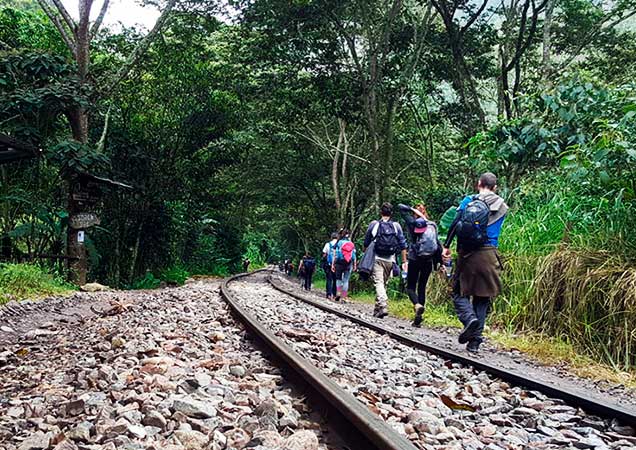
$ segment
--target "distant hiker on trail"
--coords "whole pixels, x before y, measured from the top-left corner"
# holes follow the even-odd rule
[[[249,267],[251,263],[250,259],[246,258],[243,262],[243,272],[248,272],[249,268]]]
[[[450,260],[451,256],[450,246],[454,238],[457,237],[457,256],[456,269],[453,278],[453,299],[457,314],[464,327],[458,339],[461,344],[467,343],[467,350],[476,354],[483,339],[482,334],[491,304],[491,300],[501,292],[500,274],[502,266],[497,248],[502,225],[509,208],[504,200],[495,193],[497,186],[497,177],[488,171],[480,176],[477,186],[479,194],[465,197],[458,207],[457,214],[451,226],[444,246],[443,257],[445,261]]]
[[[350,230],[342,229],[339,234],[339,238],[333,251],[332,255],[332,272],[334,273],[336,281],[336,292],[335,301],[348,301],[349,281],[352,271],[357,271],[357,263],[355,246],[350,239]]]
[[[338,233],[335,232],[331,234],[331,240],[324,244],[322,251],[322,269],[324,270],[326,279],[326,299],[334,299],[336,295],[336,280],[335,273],[331,269],[333,261],[333,253],[338,240]]]
[[[419,204],[414,207],[402,204],[398,206],[409,231],[410,241],[408,252],[407,293],[414,306],[414,316],[413,326],[420,327],[425,309],[426,288],[429,277],[435,265],[440,265],[442,246],[438,239],[437,225],[428,219],[427,211],[423,204]]]
[[[407,272],[407,243],[400,224],[391,220],[393,209],[391,203],[384,203],[381,208],[381,219],[372,221],[369,226],[365,235],[364,246],[365,251],[374,241],[375,260],[372,273],[374,281],[376,293],[376,302],[374,312],[374,317],[383,318],[388,315],[388,296],[386,290],[387,284],[391,277],[393,270],[393,266],[396,262],[395,254],[401,251],[402,259],[402,270]]]
[[[293,264],[289,259],[286,264],[286,269],[285,271],[286,275],[291,276],[292,276],[294,268],[294,266]]]
[[[299,273],[302,273],[303,283],[302,285],[305,290],[311,290],[312,279],[315,269],[316,263],[314,258],[307,253],[306,252],[300,263],[299,268]]]

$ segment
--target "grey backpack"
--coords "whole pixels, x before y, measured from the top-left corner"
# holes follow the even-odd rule
[[[424,233],[416,234],[417,238],[413,245],[414,253],[419,258],[425,258],[433,256],[438,250],[438,237],[437,226],[434,222],[428,221]]]

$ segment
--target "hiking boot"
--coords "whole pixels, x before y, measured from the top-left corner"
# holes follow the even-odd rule
[[[458,341],[460,344],[464,344],[468,342],[472,338],[479,327],[479,321],[476,317],[468,323],[461,332],[458,337]]]
[[[479,352],[480,342],[480,341],[475,339],[470,341],[469,341],[466,347],[466,350],[471,353],[475,354]]]
[[[419,304],[415,304],[414,306],[415,316],[413,321],[412,326],[417,327],[421,325],[423,318],[422,318],[425,309],[423,305]]]

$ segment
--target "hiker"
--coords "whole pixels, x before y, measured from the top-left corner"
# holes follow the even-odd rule
[[[243,262],[243,272],[248,272],[251,262],[249,258],[246,258]]]
[[[388,315],[388,298],[386,288],[392,274],[394,264],[397,268],[395,254],[401,251],[402,261],[402,270],[407,272],[407,243],[400,224],[391,220],[393,209],[391,203],[384,203],[381,207],[381,216],[380,220],[375,220],[371,222],[365,235],[364,246],[365,252],[373,242],[374,243],[375,259],[372,273],[374,281],[376,293],[376,302],[373,316],[383,318]]]
[[[442,246],[438,239],[437,224],[429,220],[425,205],[419,204],[414,207],[401,204],[398,206],[409,232],[410,242],[408,253],[407,289],[407,294],[413,304],[415,316],[412,325],[417,328],[421,325],[423,316],[425,310],[426,288],[429,278],[435,266],[440,266]]]
[[[338,233],[335,232],[331,234],[331,240],[324,244],[322,251],[322,267],[325,273],[326,283],[326,298],[330,300],[336,297],[336,282],[335,273],[331,269],[333,261],[333,252],[338,240]]]
[[[289,262],[288,260],[287,266],[286,273],[288,276],[292,276],[294,270],[294,266],[292,262],[291,263],[291,259]]]
[[[458,338],[460,344],[467,344],[468,352],[477,353],[483,340],[482,335],[492,299],[501,292],[500,274],[502,267],[498,251],[498,241],[504,219],[509,208],[502,198],[495,193],[497,186],[497,178],[493,173],[487,172],[480,176],[477,186],[478,194],[465,197],[459,205],[456,216],[449,230],[448,236],[444,244],[443,257],[445,261],[450,261],[451,255],[450,247],[453,240],[457,236],[457,257],[455,273],[453,277],[453,301],[458,316],[464,327]]]
[[[336,294],[334,300],[337,302],[341,300],[344,302],[348,300],[349,282],[352,271],[357,271],[357,263],[355,246],[350,238],[350,232],[346,229],[342,229],[339,234],[339,238],[332,253],[332,264],[331,268],[336,280]]]
[[[299,274],[302,273],[302,277],[303,281],[302,286],[307,291],[311,290],[311,285],[316,263],[314,258],[307,253],[306,252],[300,263],[299,268]]]

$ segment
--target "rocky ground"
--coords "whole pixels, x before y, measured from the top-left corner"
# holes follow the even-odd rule
[[[284,380],[278,368],[264,356],[230,315],[218,292],[219,283],[201,281],[176,289],[140,292],[79,293],[67,298],[7,305],[0,313],[0,449],[112,450],[255,449],[315,450],[341,447],[323,419],[311,410],[304,397]]]
[[[556,384],[573,392],[588,396],[604,402],[609,402],[636,411],[636,396],[633,390],[622,385],[613,384],[606,381],[585,379],[573,375],[568,369],[567,365],[552,366],[542,364],[517,350],[503,350],[489,343],[488,339],[480,348],[479,358],[485,359],[489,363],[508,370],[516,371],[525,375],[550,383]],[[412,327],[410,321],[395,317],[389,317],[380,320],[372,317],[373,305],[351,302],[344,304],[326,300],[322,292],[315,290],[308,292],[300,289],[298,283],[275,273],[276,281],[285,289],[307,297],[315,301],[320,301],[353,315],[393,328],[401,333],[440,347],[469,355],[465,350],[465,346],[457,342],[458,329],[433,329],[425,327],[417,328]]]
[[[230,284],[237,297],[265,324],[303,356],[309,359],[327,375],[336,381],[418,446],[425,449],[538,449],[557,448],[602,449],[636,449],[636,434],[634,428],[609,420],[602,420],[536,392],[523,390],[466,367],[449,363],[437,357],[404,345],[392,339],[301,303],[275,290],[265,282],[265,275],[256,275],[247,280]]]

